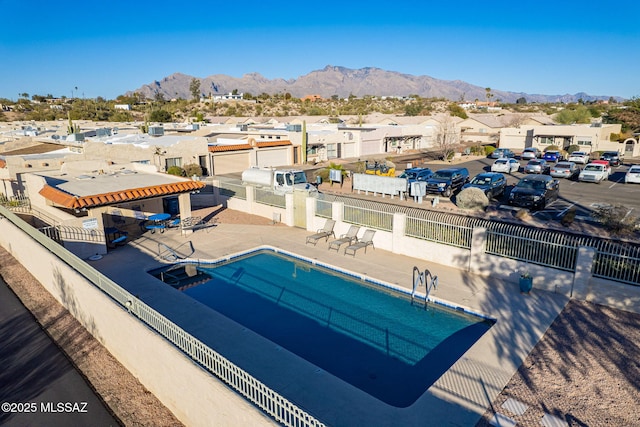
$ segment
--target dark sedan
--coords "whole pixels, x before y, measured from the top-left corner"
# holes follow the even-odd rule
[[[559,181],[548,175],[525,175],[516,185],[511,191],[509,195],[509,204],[521,207],[525,207],[534,209],[543,208],[550,202],[556,200],[559,196]]]
[[[479,174],[472,179],[471,182],[463,186],[463,188],[467,188],[472,187],[479,188],[484,191],[484,192],[489,199],[497,197],[503,194],[506,186],[506,177],[501,173],[490,172]]]

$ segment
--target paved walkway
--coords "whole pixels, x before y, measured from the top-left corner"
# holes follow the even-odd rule
[[[420,259],[402,256],[378,249],[358,252],[355,258],[328,250],[328,244],[321,241],[316,246],[304,244],[307,231],[280,225],[264,226],[221,224],[184,237],[175,229],[162,234],[147,234],[123,247],[117,249],[91,264],[144,301],[245,369],[329,425],[407,425],[428,420],[431,424],[473,425],[500,392],[567,302],[567,298],[561,295],[536,290],[530,295],[521,295],[517,285],[494,277],[480,277],[441,265],[432,264]],[[162,265],[158,253],[169,247],[183,256],[204,259],[214,259],[256,247],[262,245],[269,245],[410,289],[414,265],[423,271],[426,267],[439,278],[439,286],[432,296],[492,317],[498,321],[466,354],[421,397],[409,408],[396,408],[380,402],[294,355],[289,353],[170,287],[164,286],[145,271]]]
[[[2,279],[0,279],[0,402],[3,406],[0,410],[0,425],[5,426],[120,426],[118,422],[105,407],[81,375],[53,342]]]

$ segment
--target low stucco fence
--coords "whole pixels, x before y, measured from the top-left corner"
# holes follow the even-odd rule
[[[149,390],[187,426],[235,426],[239,425],[268,426],[278,423],[289,426],[313,427],[324,425],[218,354],[54,241],[0,205],[0,244],[30,272],[57,301],[63,305],[87,330]]]
[[[533,287],[554,292],[576,299],[596,302],[623,309],[633,308],[640,298],[640,245],[634,243],[501,222],[348,197],[320,194],[306,199],[305,211],[306,221],[304,228],[311,232],[322,228],[327,218],[336,220],[335,235],[344,234],[352,224],[375,229],[374,243],[376,248],[457,268],[474,274],[499,276],[517,283],[522,273],[527,272],[534,278]],[[295,204],[292,194],[284,194],[285,206],[265,205],[251,196],[253,189],[249,186],[241,193],[248,196],[241,199],[225,189],[229,182],[214,181],[214,196],[216,203],[223,203],[229,208],[269,218],[277,215],[286,225],[294,226],[295,210],[301,208]]]

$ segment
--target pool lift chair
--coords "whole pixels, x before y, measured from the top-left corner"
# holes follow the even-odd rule
[[[343,234],[337,239],[329,243],[329,250],[334,249],[338,252],[341,246],[346,243],[350,245],[358,240],[357,238],[357,234],[360,230],[360,226],[351,225],[347,233]]]
[[[366,248],[371,245],[375,249],[374,243],[373,242],[373,238],[375,234],[375,230],[367,229],[364,233],[362,237],[358,239],[355,243],[351,244],[345,248],[344,255],[350,254],[355,258],[356,251],[360,249],[364,248],[366,254]]]
[[[311,243],[315,246],[320,239],[325,238],[326,242],[332,234],[335,238],[334,229],[333,231],[336,221],[331,219],[327,219],[323,228],[318,230],[315,234],[306,237],[306,244]]]

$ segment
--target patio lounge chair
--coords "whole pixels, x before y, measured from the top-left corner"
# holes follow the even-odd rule
[[[329,250],[334,249],[338,252],[341,245],[346,243],[351,244],[357,240],[357,234],[360,228],[360,227],[355,225],[351,225],[347,233],[342,235],[337,239],[329,243]]]
[[[329,236],[333,235],[335,237],[334,231],[333,231],[335,224],[335,220],[327,219],[323,228],[318,230],[315,234],[306,237],[306,244],[311,243],[316,245],[318,240],[325,237],[325,241],[328,240]]]
[[[345,255],[348,253],[355,257],[356,252],[358,249],[365,248],[365,254],[367,246],[371,246],[375,248],[373,241],[373,237],[375,233],[375,230],[366,229],[363,235],[356,243],[352,244],[345,248]]]

